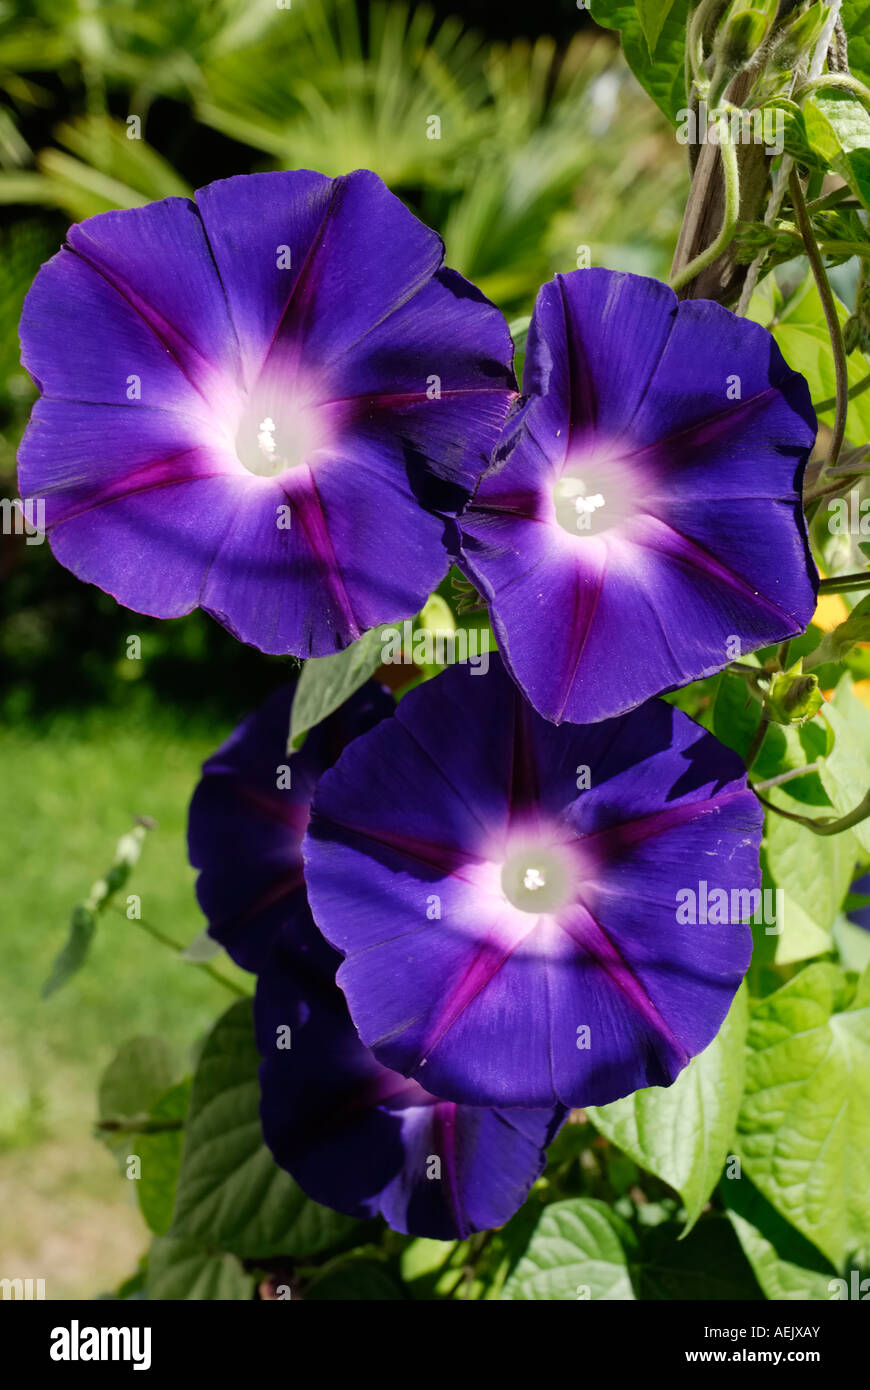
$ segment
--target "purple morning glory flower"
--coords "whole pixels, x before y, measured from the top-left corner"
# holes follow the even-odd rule
[[[199,605],[241,639],[269,652],[320,655],[342,647],[376,624],[416,612],[447,571],[443,516],[464,503],[485,465],[513,395],[510,340],[503,317],[473,286],[443,265],[443,243],[367,170],[335,178],[301,171],[242,176],[210,184],[194,200],[172,198],[137,209],[102,214],[70,229],[64,248],[38,272],[21,321],[22,360],[42,392],[19,453],[21,497],[44,499],[46,527],[56,557],[80,578],[97,584],[127,606],[157,617],[179,616]]]
[[[394,712],[394,701],[388,692],[371,680],[317,727],[309,731],[302,748],[288,756],[286,747],[295,682],[276,691],[256,713],[246,718],[205,764],[189,810],[188,845],[190,863],[200,871],[196,895],[209,924],[209,932],[240,967],[256,973],[277,932],[289,924],[310,922],[300,849],[308,822],[311,797],[319,775],[333,764],[346,743]]]
[[[372,681],[308,735],[302,749],[286,759],[285,748],[292,689],[281,689],[241,725],[206,763],[191,805],[189,831],[190,857],[200,874],[196,891],[213,935],[242,967],[259,972],[254,1018],[261,1052],[261,1110],[265,1140],[277,1160],[314,1199],[361,1218],[382,1213],[397,1230],[449,1240],[505,1222],[520,1205],[544,1165],[544,1151],[564,1117],[564,1109],[496,1111],[438,1100],[415,1083],[384,1068],[360,1042],[334,978],[341,957],[319,935],[307,906],[300,848],[315,782],[348,740],[393,713],[393,699]],[[279,1046],[280,1031],[290,1027],[290,1047]]]
[[[564,1118],[564,1109],[495,1109],[457,1104],[434,1097],[416,1083],[382,1066],[360,1041],[333,976],[340,959],[311,925],[303,947],[296,931],[289,945],[283,936],[276,941],[258,978],[255,1017],[260,1054],[261,1116],[265,1141],[276,1159],[314,1200],[360,1218],[380,1214],[398,1231],[447,1241],[504,1224],[517,1211],[545,1165],[545,1150]]]
[[[669,703],[655,701],[625,716],[587,726],[555,726],[532,711],[496,659],[485,677],[457,665],[403,698],[394,717],[353,742],[318,783],[303,851],[310,907],[324,936],[347,957],[337,975],[362,1040],[383,1063],[446,1097],[471,1104],[535,1106],[603,1104],[649,1085],[667,1085],[717,1033],[750,960],[749,897],[758,887],[762,813],[738,757]]]
[[[508,422],[490,468],[461,520],[460,563],[490,605],[491,620],[507,667],[538,711],[552,721],[591,722],[625,712],[653,695],[718,671],[736,657],[804,631],[814,611],[817,576],[809,551],[801,503],[801,478],[815,435],[815,421],[805,380],[789,369],[767,331],[710,301],[680,302],[665,284],[637,276],[590,268],[557,277],[539,292],[529,333],[522,398]]]

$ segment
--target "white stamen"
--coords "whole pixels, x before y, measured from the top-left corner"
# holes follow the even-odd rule
[[[273,456],[276,451],[276,443],[274,438],[274,434],[276,427],[272,417],[266,417],[260,423],[257,436],[257,441],[261,452],[269,456]]]
[[[601,492],[587,496],[579,496],[574,499],[574,506],[578,514],[592,513],[597,509],[605,506],[605,499]]]
[[[530,868],[525,871],[523,878],[523,885],[527,890],[534,891],[546,886],[546,879],[539,869],[535,868]]]

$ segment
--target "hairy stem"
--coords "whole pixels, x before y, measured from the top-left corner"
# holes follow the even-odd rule
[[[740,200],[739,172],[736,150],[730,139],[727,123],[724,118],[719,122],[720,140],[719,145],[722,162],[725,201],[721,228],[717,236],[709,246],[673,276],[670,282],[672,289],[678,290],[691,281],[702,271],[714,263],[730,244],[734,237],[739,214]]]
[[[799,101],[817,90],[828,88],[836,88],[848,90],[860,100],[866,108],[870,109],[870,89],[851,74],[841,73],[827,73],[818,77],[812,78],[802,84],[795,94]]]
[[[836,415],[825,463],[829,468],[836,464],[844,440],[848,402],[848,380],[846,356],[842,332],[833,295],[813,233],[800,181],[796,171],[792,170],[789,181],[789,187],[798,224],[822,305],[834,358],[836,385]]]

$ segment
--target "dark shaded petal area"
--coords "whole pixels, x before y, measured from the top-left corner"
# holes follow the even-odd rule
[[[333,975],[340,959],[311,924],[305,937],[277,938],[258,978],[255,1013],[258,1043],[263,1059],[260,1070],[262,1126],[265,1140],[275,1158],[313,1199],[354,1216],[371,1217],[381,1213],[394,1230],[449,1241],[505,1223],[519,1207],[544,1166],[544,1151],[564,1118],[564,1110],[496,1109],[460,1105],[435,1098],[414,1082],[382,1066],[359,1039]]]
[[[257,712],[245,719],[205,764],[189,809],[188,848],[191,865],[200,871],[196,888],[199,904],[209,923],[209,932],[241,967],[256,973],[278,931],[306,928],[310,918],[303,876],[301,844],[308,822],[310,802],[318,776],[332,764],[347,743],[393,713],[394,701],[387,691],[370,681],[308,735],[301,749],[291,754],[285,753],[295,682],[276,691]]]
[[[159,617],[178,617],[199,605],[241,639],[269,652],[318,656],[342,648],[376,623],[406,618],[416,612],[446,573],[445,518],[465,504],[490,456],[514,392],[510,339],[502,315],[469,284],[443,266],[443,243],[367,170],[331,180],[309,171],[246,175],[212,184],[195,195],[100,215],[71,228],[62,250],[41,269],[26,299],[21,323],[22,359],[42,392],[19,452],[21,496],[45,501],[46,529],[58,560],[129,607]]]
[[[461,565],[489,603],[493,626],[508,668],[538,711],[551,721],[589,722],[620,714],[653,695],[720,670],[735,657],[802,632],[814,613],[817,576],[808,545],[800,494],[803,473],[816,432],[807,383],[788,368],[768,332],[710,301],[678,302],[669,287],[642,277],[591,268],[559,276],[540,290],[529,335],[523,401],[509,419],[489,469],[459,523]]]
[[[531,710],[496,656],[486,676],[457,665],[403,698],[395,717],[354,742],[318,783],[303,849],[310,906],[323,935],[346,957],[337,976],[362,1039],[383,1064],[460,1103],[529,1106],[604,1104],[644,1086],[667,1085],[717,1033],[751,957],[751,934],[732,896],[758,888],[762,813],[738,757],[674,707],[656,700],[627,715],[586,726],[554,725]],[[725,920],[683,920],[681,893],[702,900],[704,883],[726,895]]]

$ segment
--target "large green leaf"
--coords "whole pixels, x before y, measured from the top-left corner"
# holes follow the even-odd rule
[[[831,931],[852,879],[858,855],[856,841],[850,832],[829,836],[819,836],[806,827],[773,812],[766,815],[764,845],[768,870],[775,885],[783,891],[781,930],[777,940],[775,957],[778,964],[793,963],[831,950]],[[807,807],[788,794],[788,788],[773,788],[764,795],[771,803],[795,814],[807,814]]]
[[[774,1207],[839,1267],[851,1253],[870,1239],[870,1006],[848,1009],[846,976],[829,963],[814,963],[756,1006],[750,1022],[745,1091],[738,1123],[738,1149],[747,1173]]]
[[[471,1253],[470,1242],[452,1242],[418,1236],[405,1246],[400,1257],[400,1269],[404,1289],[413,1299],[430,1300],[449,1295],[459,1282],[463,1267],[467,1266]],[[501,1237],[499,1232],[492,1243]]]
[[[711,1215],[698,1224],[684,1243],[677,1239],[678,1231],[670,1222],[642,1231],[635,1276],[638,1299],[666,1301],[758,1300],[760,1291],[743,1251],[728,1222],[719,1215]]]
[[[258,1055],[253,1033],[251,1000],[242,1000],[232,1006],[218,1021],[205,1044],[193,1083],[171,1235],[249,1258],[264,1258],[280,1254],[305,1257],[331,1247],[354,1227],[355,1222],[310,1200],[287,1174],[275,1164],[262,1140],[259,1116]]]
[[[748,1015],[745,989],[741,987],[723,1026],[714,1041],[682,1071],[670,1088],[650,1087],[603,1107],[591,1107],[586,1111],[598,1129],[642,1167],[669,1184],[682,1196],[686,1209],[686,1233],[691,1229],[714,1189],[732,1145],[743,1085],[743,1057]]]
[[[151,1142],[152,1110],[169,1091],[179,1072],[172,1051],[163,1037],[145,1036],[128,1040],[120,1048],[101,1076],[98,1091],[99,1136],[112,1153],[124,1178],[134,1182],[146,1221],[156,1233],[163,1234],[169,1225],[174,1179],[169,1195],[168,1212],[158,1193],[164,1185],[163,1158],[174,1149],[179,1155],[182,1138],[180,1127],[154,1136],[156,1147]],[[181,1117],[174,1113],[160,1114],[156,1124],[176,1123]],[[138,1175],[131,1171],[129,1162],[134,1157],[141,1161]],[[149,1219],[149,1211],[163,1224],[154,1226]],[[143,1181],[145,1186],[145,1201],[143,1205]]]
[[[738,1179],[722,1182],[722,1194],[729,1218],[758,1281],[768,1299],[780,1301],[801,1300],[830,1300],[830,1282],[836,1275],[835,1269],[808,1240],[790,1225],[744,1176]]]
[[[239,1261],[232,1255],[209,1252],[191,1242],[164,1236],[155,1238],[148,1255],[147,1294],[149,1300],[162,1301],[190,1300],[205,1301],[249,1301],[253,1296],[254,1278],[245,1272]]]
[[[866,85],[870,85],[870,0],[843,0],[841,15],[848,42],[849,67],[852,73]]]
[[[372,1260],[350,1258],[327,1269],[312,1282],[305,1294],[305,1301],[331,1300],[342,1301],[402,1301],[404,1295],[382,1265]]]
[[[716,686],[712,717],[712,731],[719,740],[745,758],[757,729],[761,713],[761,703],[751,694],[746,681],[741,676],[724,671]],[[753,657],[746,664],[755,664]]]
[[[849,185],[866,209],[870,209],[870,115],[859,98],[849,91],[832,89],[810,96],[802,105],[804,129],[809,146],[824,162],[828,168],[838,174]]]
[[[560,1301],[590,1300],[629,1301],[635,1297],[629,1276],[626,1249],[634,1244],[630,1228],[604,1203],[594,1199],[575,1198],[554,1203],[545,1208],[523,1255],[505,1283],[501,1296],[505,1300],[535,1300]]]
[[[751,299],[748,316],[771,330],[788,364],[806,377],[814,403],[833,398],[836,394],[835,372],[824,314],[816,287],[810,274],[785,301],[773,275],[768,275]],[[847,437],[858,445],[870,440],[870,391],[857,396],[850,402],[847,420]],[[870,365],[862,353],[854,351],[847,360],[849,384],[854,386],[869,373]],[[832,426],[836,410],[832,408],[819,414],[819,421]],[[837,299],[838,318],[843,325],[849,316],[848,309]]]
[[[188,1079],[172,1087],[156,1100],[150,1111],[149,1120],[153,1125],[166,1124],[167,1128],[137,1134],[134,1147],[141,1160],[141,1174],[136,1186],[140,1208],[148,1226],[155,1234],[162,1235],[168,1231],[172,1223],[175,1195],[182,1157],[184,1138],[183,1121],[186,1115],[190,1097],[191,1085]]]
[[[852,694],[852,681],[847,678],[840,683],[833,700],[825,705],[822,712],[833,736],[833,746],[821,763],[821,780],[837,813],[844,816],[857,807],[870,790],[870,711]],[[852,832],[863,849],[870,854],[870,818],[855,825]]]
[[[606,28],[618,30],[621,36],[624,55],[636,78],[674,125],[678,121],[678,113],[687,106],[684,75],[685,30],[690,7],[689,0],[674,0],[663,16],[655,46],[655,62],[650,61],[650,46],[647,35],[655,26],[654,11],[663,11],[667,5],[660,0],[643,0],[650,28],[646,32],[634,0],[591,0],[591,13],[596,22]]]
[[[663,27],[674,4],[674,0],[635,0],[636,8],[643,32],[647,40],[650,57],[654,57],[658,43]]]
[[[176,1078],[177,1070],[172,1050],[164,1038],[157,1036],[132,1038],[123,1044],[105,1070],[99,1084],[98,1102],[100,1119],[105,1122],[126,1121],[147,1116],[153,1104]]]
[[[342,651],[325,657],[308,659],[303,668],[298,681],[291,710],[291,721],[288,745],[292,750],[300,746],[307,731],[320,723],[343,704],[351,695],[365,683],[381,663],[383,629],[379,627],[371,630]]]
[[[843,969],[860,974],[870,968],[870,932],[854,923],[842,913],[835,922],[833,936],[837,949],[839,961]]]

